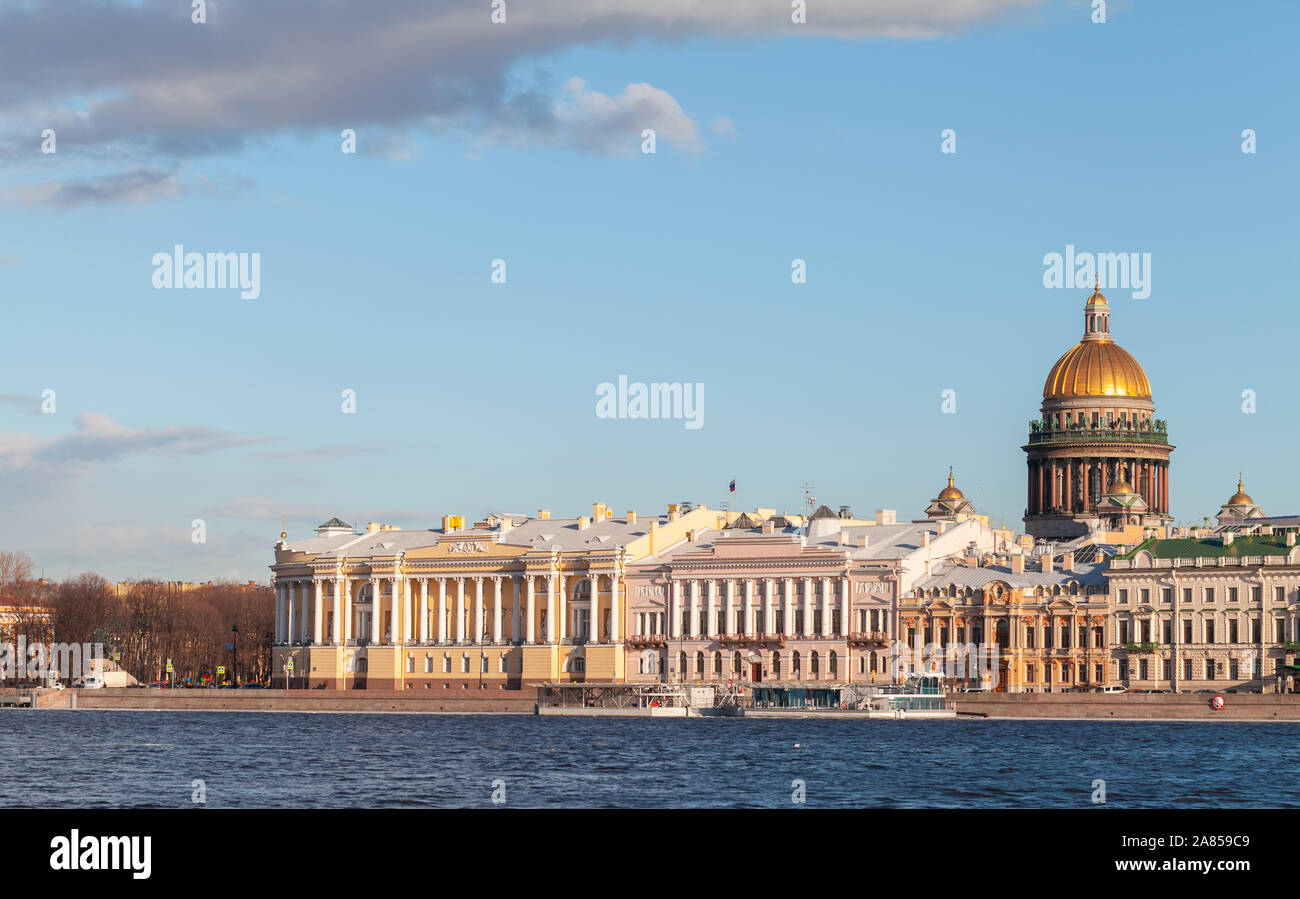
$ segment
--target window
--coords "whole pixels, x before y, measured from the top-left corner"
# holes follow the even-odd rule
[[[1253,586],[1250,588],[1251,594],[1251,602],[1257,604],[1262,604],[1262,587],[1258,586]]]
[[[1239,663],[1237,659],[1234,658],[1229,660],[1229,679],[1234,680],[1239,680]]]
[[[1150,600],[1150,589],[1143,588],[1140,592],[1140,600],[1142,604],[1149,604]]]
[[[1205,662],[1205,680],[1214,680],[1216,671],[1215,668],[1215,661],[1208,658]]]
[[[1036,666],[1032,664],[1026,665],[1026,683],[1034,683],[1036,679]]]
[[[1037,627],[1031,624],[1026,626],[1025,636],[1027,649],[1036,649],[1036,637]]]
[[[1172,678],[1173,662],[1169,658],[1162,661],[1162,678],[1165,680],[1171,680]]]
[[[721,652],[714,652],[714,676],[721,677],[723,673],[723,658]]]
[[[1227,590],[1227,603],[1234,604],[1238,602],[1238,589],[1235,587],[1229,587]]]
[[[1215,643],[1215,621],[1211,618],[1207,618],[1204,623],[1205,635],[1205,643]]]
[[[828,664],[830,678],[833,680],[838,676],[838,657],[836,651],[832,651],[829,653]]]
[[[1183,678],[1190,681],[1193,677],[1193,661],[1190,659],[1184,659],[1184,671]]]
[[[772,672],[775,677],[779,678],[781,674],[781,656],[780,652],[774,651],[772,657]]]
[[[1280,586],[1275,588],[1275,603],[1284,603],[1286,600],[1286,588]]]
[[[425,658],[424,673],[433,673],[433,658],[431,654],[426,654]]]
[[[444,653],[443,660],[443,665],[442,667],[443,673],[451,673],[451,660],[449,654]]]
[[[1173,640],[1173,633],[1172,620],[1168,619],[1164,619],[1162,622],[1162,642],[1166,644],[1172,644]]]
[[[1213,604],[1215,601],[1215,593],[1214,588],[1205,588],[1204,593],[1204,602],[1207,604]]]
[[[1167,605],[1172,605],[1173,593],[1172,588],[1162,588],[1161,593],[1161,603]]]
[[[1256,643],[1260,643],[1261,633],[1261,620],[1257,618],[1251,620],[1251,626],[1252,638],[1251,642]]]
[[[1277,642],[1286,642],[1286,621],[1285,617],[1278,617],[1275,622],[1275,638]]]
[[[1122,644],[1126,644],[1132,642],[1129,638],[1129,622],[1122,620],[1119,623],[1119,642]]]
[[[1191,619],[1184,619],[1183,624],[1183,643],[1193,643],[1193,623]],[[1186,676],[1190,677],[1190,674]]]
[[[507,673],[507,656],[503,654],[497,657],[499,666],[498,673]]]
[[[696,674],[702,677],[705,673],[705,657],[703,652],[697,652],[696,657],[696,664],[695,668]]]
[[[1121,604],[1128,604],[1128,589],[1120,589],[1118,593],[1119,597],[1118,602]]]
[[[414,656],[408,654],[406,658],[406,673],[411,674],[415,673],[415,660]]]
[[[1144,680],[1149,680],[1149,663],[1147,659],[1144,658],[1139,660],[1139,679]]]
[[[461,673],[470,673],[470,660],[468,654],[463,654],[461,660]]]
[[[1228,638],[1227,642],[1232,643],[1238,643],[1238,622],[1234,617],[1228,621]]]
[[[1182,595],[1182,603],[1190,605],[1193,601],[1193,592],[1192,588],[1183,588]]]
[[[489,660],[487,655],[483,654],[480,658],[480,673],[488,673],[489,669]]]

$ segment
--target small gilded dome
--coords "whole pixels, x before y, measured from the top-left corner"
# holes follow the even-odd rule
[[[1063,355],[1052,368],[1046,380],[1043,391],[1044,398],[1083,397],[1097,396],[1151,398],[1151,389],[1147,376],[1135,358],[1110,339],[1081,341]]]
[[[951,467],[947,485],[938,495],[938,500],[951,500],[964,499],[964,495],[954,484],[954,479]]]
[[[1253,499],[1244,492],[1244,483],[1240,474],[1236,492],[1228,501],[1227,505],[1231,506],[1238,505],[1254,505]]]
[[[1106,492],[1109,494],[1133,494],[1136,492],[1126,479],[1121,478],[1110,485]]]
[[[1104,308],[1108,308],[1108,301],[1098,288],[1088,298],[1085,309]]]

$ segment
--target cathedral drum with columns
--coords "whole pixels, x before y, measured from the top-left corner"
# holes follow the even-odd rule
[[[1140,364],[1113,340],[1109,327],[1110,305],[1097,287],[1085,303],[1085,333],[1079,342],[1056,361],[1044,385],[1041,419],[1031,422],[1028,443],[1023,446],[1028,462],[1028,501],[1024,519],[1027,533],[1046,540],[1077,538],[1099,528],[1114,532],[1132,527],[1163,529],[1169,524],[1169,462],[1173,446],[1168,442],[1166,422],[1156,419],[1150,384]]]

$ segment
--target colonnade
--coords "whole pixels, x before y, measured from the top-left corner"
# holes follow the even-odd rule
[[[850,636],[851,582],[847,576],[793,578],[673,578],[669,584],[667,617],[670,639],[710,639],[723,636],[782,635],[790,637],[825,638]],[[802,582],[802,595],[799,599],[803,613],[801,626],[797,626],[795,582]],[[642,619],[637,616],[634,636],[644,636]],[[816,621],[815,611],[821,611],[820,624]],[[782,611],[779,629],[777,611]],[[820,584],[820,591],[814,590],[814,584]],[[838,605],[838,618],[833,614]]]
[[[409,575],[375,574],[357,577],[341,574],[324,577],[277,578],[275,640],[277,644],[343,645],[364,642],[372,645],[451,644],[562,643],[566,642],[613,643],[621,641],[621,574],[572,573],[555,572],[518,575]],[[576,609],[589,610],[588,626],[582,634],[572,634]],[[600,583],[608,582],[609,623],[602,628]],[[588,580],[591,592],[577,600],[569,596],[569,585]],[[504,580],[512,582],[509,608],[504,604]],[[369,605],[369,618],[362,618],[361,605]],[[332,586],[330,598],[325,596],[326,583]]]

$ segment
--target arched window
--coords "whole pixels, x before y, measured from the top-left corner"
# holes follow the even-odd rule
[[[721,652],[714,652],[714,675],[720,677],[723,672],[723,658]]]
[[[734,674],[738,676],[742,675],[742,667],[743,665],[741,653],[737,650],[734,654],[733,660]]]
[[[829,654],[828,664],[829,674],[832,680],[836,679],[838,675],[838,659],[837,652],[831,651]]]
[[[801,673],[801,663],[800,654],[796,651],[792,652],[791,661],[791,677],[796,680],[800,679]]]
[[[581,657],[574,657],[572,660],[572,673],[585,673],[585,658]]]
[[[781,674],[781,655],[779,651],[774,651],[772,655],[772,671],[774,677],[779,678]]]
[[[679,664],[678,668],[680,677],[684,678],[689,675],[689,671],[687,655],[683,650],[679,656]]]
[[[696,653],[696,674],[702,677],[705,673],[705,659],[703,651]]]
[[[810,674],[812,679],[818,679],[820,672],[818,652],[814,651],[810,653]]]

